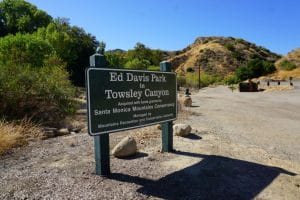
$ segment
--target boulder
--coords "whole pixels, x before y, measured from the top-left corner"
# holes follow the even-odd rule
[[[192,105],[192,98],[189,96],[184,96],[182,97],[181,97],[179,101],[182,106],[185,107],[191,107]]]
[[[113,148],[112,153],[112,155],[118,158],[120,158],[132,156],[136,154],[137,150],[137,145],[135,139],[131,137],[128,136],[124,138]]]
[[[173,127],[173,131],[175,135],[180,136],[184,136],[182,137],[189,135],[192,129],[190,125],[184,124],[175,124]]]

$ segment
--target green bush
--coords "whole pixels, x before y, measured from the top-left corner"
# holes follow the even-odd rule
[[[207,74],[203,72],[200,75],[200,83],[201,87],[205,87],[216,83],[221,82],[221,78],[219,77],[220,76]],[[187,73],[186,76],[186,84],[191,87],[199,87],[199,77],[198,73]]]
[[[263,61],[263,71],[262,75],[268,74],[273,72],[276,71],[276,67],[275,67],[274,63],[267,61]]]
[[[228,76],[224,77],[224,81],[223,79],[224,84],[229,85],[236,84],[240,81],[239,80],[236,76],[237,75],[226,75]]]
[[[124,68],[125,63],[125,59],[123,54],[121,53],[113,53],[109,52],[105,54],[105,56],[108,68]]]
[[[289,71],[297,68],[296,64],[285,59],[279,63],[279,67],[284,70],[288,70]]]
[[[274,72],[276,69],[273,62],[268,61],[257,58],[253,59],[252,59],[244,66],[237,68],[235,72],[236,77],[241,81],[254,78]]]
[[[231,43],[225,43],[224,46],[227,50],[234,52],[235,50],[235,48],[233,44]]]
[[[135,58],[135,59],[127,61],[125,64],[124,68],[127,69],[141,70],[145,70],[146,69],[150,66],[150,62],[147,60],[140,60]]]
[[[181,87],[186,85],[186,80],[184,76],[179,74],[177,74],[177,85],[179,85]]]
[[[246,67],[248,66],[243,66],[238,68],[237,68],[235,72],[235,75],[239,81],[247,80],[248,79],[252,77],[253,77],[253,73],[250,68]]]
[[[66,64],[66,69],[70,74],[70,78],[76,86],[84,86],[85,82],[85,70],[88,65],[89,67],[89,57],[94,54],[97,46],[100,45],[96,38],[90,34],[85,32],[85,30],[79,27],[70,25],[68,21],[69,20],[58,18],[48,25],[47,27],[39,28],[35,35],[43,40],[48,42],[52,46],[56,53]],[[102,46],[104,43],[101,43]]]
[[[222,78],[220,76],[216,75],[212,75],[204,73],[201,73],[200,77],[201,83],[201,87],[205,87],[210,85],[222,82]]]
[[[147,70],[152,71],[160,71],[160,68],[161,67],[152,65],[148,67]]]
[[[186,70],[186,72],[190,73],[195,72],[194,68],[192,67],[188,67]]]
[[[64,116],[75,112],[75,101],[73,100],[75,95],[75,88],[73,87],[68,79],[68,74],[64,68],[62,63],[54,57],[52,57],[45,61],[45,66],[40,68],[35,68],[30,66],[10,65],[0,65],[0,116],[10,119],[20,119],[25,117],[29,117],[35,121],[41,122],[47,124],[55,124],[61,120]],[[56,66],[52,65],[56,62]]]
[[[32,67],[41,67],[45,63],[43,63],[46,58],[54,54],[54,50],[50,44],[42,39],[30,34],[19,34],[14,35],[9,35],[0,39],[0,63],[5,65],[7,64],[28,65]]]

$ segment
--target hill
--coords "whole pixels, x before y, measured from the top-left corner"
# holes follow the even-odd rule
[[[287,54],[287,55],[276,62],[275,65],[279,64],[281,61],[286,60],[290,62],[291,62],[297,66],[295,67],[300,67],[300,48],[296,48],[298,49],[293,50]]]
[[[277,70],[273,75],[273,77],[280,79],[286,79],[290,77],[299,78],[300,78],[300,48],[296,48],[298,49],[293,50],[287,54],[287,55],[276,61],[275,65],[277,69]]]
[[[179,73],[185,73],[188,71],[192,71],[196,69],[196,67],[200,66],[201,71],[204,71],[209,74],[216,74],[222,76],[232,73],[239,67],[246,64],[250,60],[253,58],[259,58],[273,62],[281,58],[281,56],[272,52],[266,48],[258,46],[245,40],[239,38],[227,37],[200,37],[195,40],[195,42],[184,49],[182,51],[176,52],[177,54],[169,59],[171,63],[173,68]]]

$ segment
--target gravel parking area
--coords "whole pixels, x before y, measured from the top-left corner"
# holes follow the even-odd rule
[[[32,142],[28,146],[16,149],[11,153],[0,158],[0,199],[150,199],[238,199],[248,200],[253,199],[266,200],[283,199],[296,200],[300,199],[300,112],[300,92],[298,82],[294,90],[274,92],[240,93],[223,86],[212,88],[205,88],[196,93],[192,94],[193,107],[187,108],[179,116],[177,123],[186,123],[192,126],[192,134],[187,137],[174,136],[174,153],[160,153],[161,146],[160,131],[155,126],[118,133],[110,134],[110,144],[111,148],[126,135],[131,135],[137,139],[139,152],[136,156],[128,159],[118,159],[111,156],[111,169],[112,173],[110,177],[102,177],[95,175],[95,165],[93,149],[93,138],[86,133],[71,134],[65,136]],[[82,114],[80,120],[85,120]]]

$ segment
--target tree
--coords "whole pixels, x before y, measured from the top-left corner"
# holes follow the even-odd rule
[[[102,41],[100,42],[99,43],[99,44],[97,48],[97,49],[99,52],[97,53],[104,55],[106,46],[106,43]]]
[[[135,46],[133,50],[129,50],[127,54],[128,61],[129,60],[137,59],[140,60],[149,60],[151,54],[151,50],[148,48],[143,44],[139,42],[135,45]]]
[[[31,33],[36,31],[39,27],[43,27],[48,25],[52,21],[52,17],[45,12],[41,10],[37,9],[37,7],[23,0],[4,0],[0,2],[0,28],[1,26],[0,32],[0,36],[4,36],[8,34],[15,34],[18,32],[27,33]]]
[[[235,72],[237,78],[242,81],[243,80],[245,80],[260,77],[260,76],[274,72],[276,69],[273,62],[268,61],[257,58],[253,59],[251,59],[246,65],[246,66],[239,67]]]
[[[137,61],[138,59],[140,63],[141,62],[145,64],[145,60],[146,60],[148,64],[146,68],[152,66],[153,69],[153,66],[159,66],[159,64],[163,59],[164,55],[163,55],[162,51],[158,50],[152,50],[143,44],[139,42],[135,45],[135,46],[133,50],[129,50],[127,53],[127,57],[126,55],[128,61],[133,61],[133,62],[131,63],[137,63],[136,59]]]
[[[107,63],[108,67],[111,68],[124,68],[126,61],[124,53],[119,53],[108,52],[104,54],[106,55],[105,56]]]
[[[86,33],[82,28],[75,26],[70,26],[68,19],[59,18],[54,20],[54,22],[50,23],[47,27],[38,29],[36,34],[41,38],[49,42],[53,47],[60,58],[67,63],[67,69],[70,73],[72,82],[76,85],[80,86],[84,86],[85,80],[84,72],[85,68],[89,66],[89,56],[95,53],[96,48],[99,44],[95,37],[90,34]]]
[[[125,64],[124,68],[127,69],[143,70],[145,70],[149,67],[147,66],[150,66],[150,62],[148,60],[142,59],[144,60],[140,60],[136,58],[135,59],[127,61]]]
[[[253,77],[253,74],[251,70],[246,66],[242,66],[242,67],[237,68],[235,72],[236,77],[241,81],[246,80]]]
[[[5,19],[4,12],[2,8],[1,7],[0,5],[0,37],[4,36],[8,34],[8,32]]]

